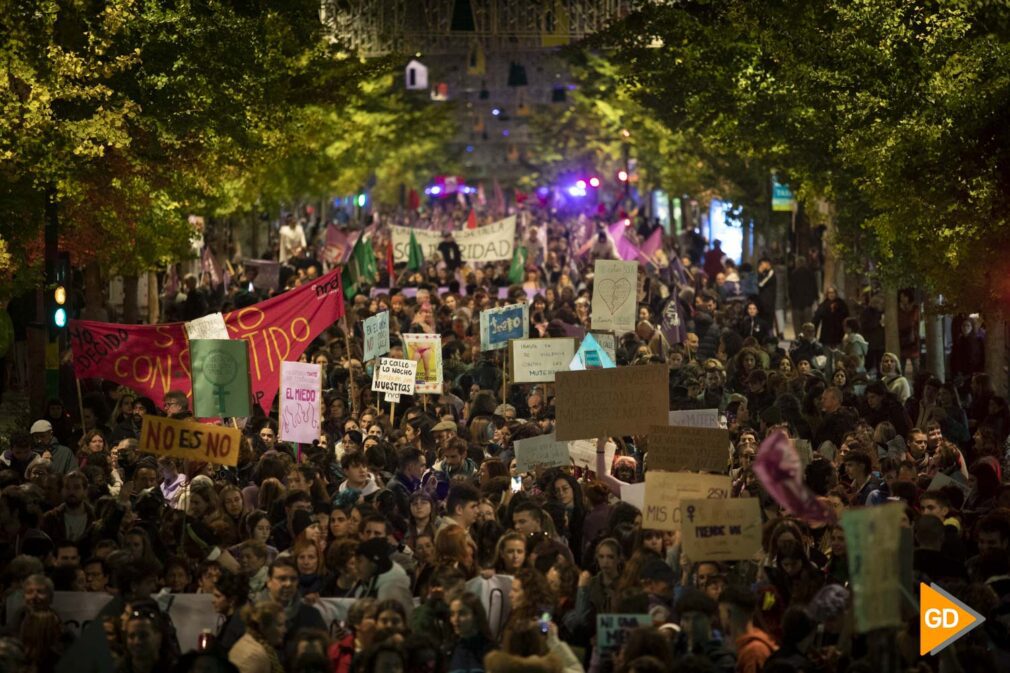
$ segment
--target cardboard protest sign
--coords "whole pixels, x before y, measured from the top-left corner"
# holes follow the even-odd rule
[[[555,372],[568,370],[569,363],[575,351],[575,339],[563,338],[523,339],[514,339],[509,342],[510,380],[514,383],[538,383],[555,382]]]
[[[188,421],[175,420],[147,414],[143,419],[138,447],[139,451],[157,455],[231,466],[237,466],[241,434],[238,429]]]
[[[672,531],[679,529],[683,519],[681,501],[687,499],[729,498],[731,489],[731,481],[729,475],[713,475],[682,472],[658,472],[646,471],[645,476],[645,492],[642,528]]]
[[[834,512],[816,498],[816,494],[804,483],[804,475],[798,453],[785,433],[778,431],[764,440],[759,449],[752,468],[758,479],[771,496],[792,515],[799,517],[808,522],[832,522],[835,518]]]
[[[510,305],[499,308],[485,310],[480,312],[481,351],[506,348],[510,339],[524,339],[529,337],[529,305],[524,303]]]
[[[414,360],[417,364],[415,393],[442,393],[442,359],[441,336],[437,334],[406,333],[401,335],[406,359]]]
[[[323,368],[320,364],[293,362],[283,362],[281,366],[281,383],[279,413],[279,437],[281,441],[286,441],[309,444],[319,438],[321,413]]]
[[[594,471],[596,470],[596,446],[597,442],[594,438],[590,440],[577,440],[568,442],[568,449],[569,455],[575,466],[582,467]],[[609,440],[605,445],[605,465],[609,467],[612,463],[616,449],[616,444]]]
[[[209,314],[185,323],[185,329],[188,340],[207,339],[231,339],[222,313],[218,312]]]
[[[844,512],[841,519],[841,525],[845,532],[848,564],[857,632],[863,633],[876,629],[901,625],[901,567],[900,558],[901,536],[901,520],[904,508],[901,503],[889,503],[879,506],[849,509]]]
[[[681,526],[683,551],[692,562],[711,561],[750,560],[760,553],[762,529],[760,505],[758,498],[714,498],[710,499],[682,499],[680,504],[682,515]]]
[[[555,398],[556,412],[555,432],[558,439],[564,441],[594,437],[643,434],[652,426],[665,424],[669,407],[668,368],[664,365],[645,365],[616,368],[556,373],[557,394]]]
[[[616,363],[616,339],[613,331],[599,330],[590,330],[590,332],[601,349],[605,352],[612,362]]]
[[[372,391],[385,393],[387,399],[391,401],[397,401],[400,395],[414,395],[417,383],[417,375],[418,361],[406,359],[381,358],[374,372],[372,382]]]
[[[953,485],[964,491],[966,496],[970,486],[965,482],[961,476],[960,472],[956,472],[957,479],[953,478],[945,473],[939,472],[930,482],[928,490],[938,490],[949,485]]]
[[[249,373],[248,344],[245,340],[215,339],[190,340],[190,354],[192,365],[194,416],[203,418],[220,417],[243,417],[251,415],[251,397]]]
[[[249,343],[250,374],[255,403],[268,414],[279,389],[281,361],[296,361],[310,343],[344,314],[343,295],[339,270],[334,270],[312,281],[267,300],[223,314],[230,337]],[[170,390],[192,390],[191,358],[184,322],[149,325],[131,325],[79,320],[71,320],[69,331],[75,375],[80,378],[102,378],[120,383],[153,400],[157,407],[163,406],[164,396]]]
[[[583,339],[578,350],[572,358],[568,366],[569,371],[582,371],[588,369],[610,369],[616,367],[614,359],[597,342],[593,334],[587,334]]]
[[[622,334],[635,329],[637,305],[636,293],[638,280],[638,262],[632,262],[600,259],[595,261],[591,310],[591,325],[594,330],[612,330],[617,334]]]
[[[622,483],[620,489],[620,497],[621,501],[628,503],[643,511],[645,506],[645,482],[630,484]]]
[[[367,361],[388,353],[390,349],[389,330],[389,311],[384,311],[366,319],[363,323],[364,345],[363,358]]]
[[[728,463],[730,439],[728,431],[720,428],[654,426],[649,429],[647,463],[648,470],[669,471],[694,471],[717,472],[725,471]]]
[[[558,467],[572,465],[568,449],[568,443],[557,441],[553,433],[551,434],[538,436],[523,440],[519,440],[514,443],[517,472],[531,472],[535,467]]]
[[[477,263],[511,260],[513,255],[516,229],[516,216],[511,216],[490,224],[474,229],[453,230],[453,236],[460,249],[463,262]],[[411,232],[424,252],[425,259],[429,259],[437,253],[437,248],[443,239],[442,231],[391,225],[392,234],[393,256],[395,263],[408,262]]]
[[[718,409],[698,409],[696,410],[678,410],[670,411],[668,415],[668,426],[683,426],[703,428],[719,428],[721,427]]]
[[[602,656],[612,656],[620,650],[630,632],[640,627],[652,626],[653,621],[651,615],[647,614],[598,614],[597,619],[596,646]]]

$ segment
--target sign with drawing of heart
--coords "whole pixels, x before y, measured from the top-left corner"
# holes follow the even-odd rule
[[[593,292],[591,307],[591,324],[593,330],[613,330],[617,337],[634,330],[636,315],[637,262],[630,262],[610,260],[596,260],[594,270]]]

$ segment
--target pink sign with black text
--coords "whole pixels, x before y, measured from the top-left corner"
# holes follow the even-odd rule
[[[322,365],[306,363],[284,361],[281,366],[280,403],[279,412],[279,439],[283,441],[310,444],[319,438],[320,431],[322,375]]]

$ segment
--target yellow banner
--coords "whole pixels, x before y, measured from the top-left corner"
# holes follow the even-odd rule
[[[189,460],[209,462],[229,466],[237,466],[241,434],[238,429],[228,428],[196,422],[175,420],[145,414],[143,420],[138,450],[160,456],[167,456]]]

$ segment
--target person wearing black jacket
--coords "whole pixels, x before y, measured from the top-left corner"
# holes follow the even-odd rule
[[[394,494],[397,512],[405,519],[409,521],[411,517],[410,508],[410,497],[420,486],[422,476],[426,468],[425,454],[420,449],[412,448],[407,448],[399,453],[397,471],[389,482],[387,488]]]
[[[796,261],[796,266],[789,275],[788,284],[788,291],[791,307],[794,331],[805,323],[811,321],[813,314],[813,306],[818,297],[818,285],[815,273],[809,267],[805,258],[799,256]]]
[[[451,231],[446,231],[442,239],[437,248],[443,259],[450,274],[454,273],[462,265],[461,250],[458,244],[454,239]]]

